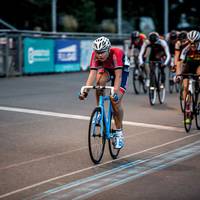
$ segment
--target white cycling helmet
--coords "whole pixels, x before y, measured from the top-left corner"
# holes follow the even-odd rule
[[[188,40],[193,43],[194,42],[199,41],[200,39],[200,32],[196,31],[197,30],[193,30],[189,32],[188,31],[187,36]]]
[[[93,45],[93,49],[96,51],[106,51],[110,49],[111,45],[110,40],[107,38],[103,36],[101,37],[100,37],[95,40],[94,39]]]

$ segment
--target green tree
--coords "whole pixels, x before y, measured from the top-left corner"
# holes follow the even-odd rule
[[[94,1],[90,0],[80,0],[80,2],[75,11],[75,14],[77,18],[79,24],[78,31],[83,32],[95,32],[97,27],[96,26],[96,9]]]

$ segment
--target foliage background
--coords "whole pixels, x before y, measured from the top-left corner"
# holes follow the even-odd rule
[[[57,0],[57,32],[108,32],[117,33],[117,0],[75,0],[71,1],[63,0]],[[18,1],[6,0],[2,0],[0,8],[0,19],[1,19],[21,30],[36,30],[51,31],[52,27],[51,20],[52,20],[51,11],[51,0],[22,0]],[[122,13],[123,23],[122,30],[125,34],[135,29],[139,29],[140,16],[150,16],[154,21],[157,31],[161,33],[163,32],[163,24],[164,18],[163,6],[164,0],[138,0],[140,1],[132,0],[122,0]],[[197,0],[169,0],[169,30],[177,29],[177,24],[179,23],[181,14],[185,12],[190,28],[196,28],[200,23],[199,11],[200,9],[199,4]]]

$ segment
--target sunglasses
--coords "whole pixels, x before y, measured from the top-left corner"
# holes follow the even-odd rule
[[[197,47],[198,43],[191,43],[191,47]]]
[[[107,51],[95,51],[96,54],[102,54],[107,53]]]

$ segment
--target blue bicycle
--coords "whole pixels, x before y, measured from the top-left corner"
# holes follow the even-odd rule
[[[92,161],[96,164],[98,164],[101,160],[103,156],[106,142],[107,139],[108,141],[109,151],[112,158],[116,159],[120,151],[120,149],[116,149],[114,148],[115,140],[115,130],[113,129],[114,125],[113,118],[113,110],[110,98],[110,95],[114,94],[114,88],[110,86],[84,86],[81,88],[81,92],[83,92],[88,89],[93,89],[98,90],[101,94],[99,98],[99,103],[97,107],[95,107],[91,115],[90,120],[88,134],[88,140],[89,154]],[[103,95],[105,91],[105,90],[109,90],[110,93],[107,95]]]

